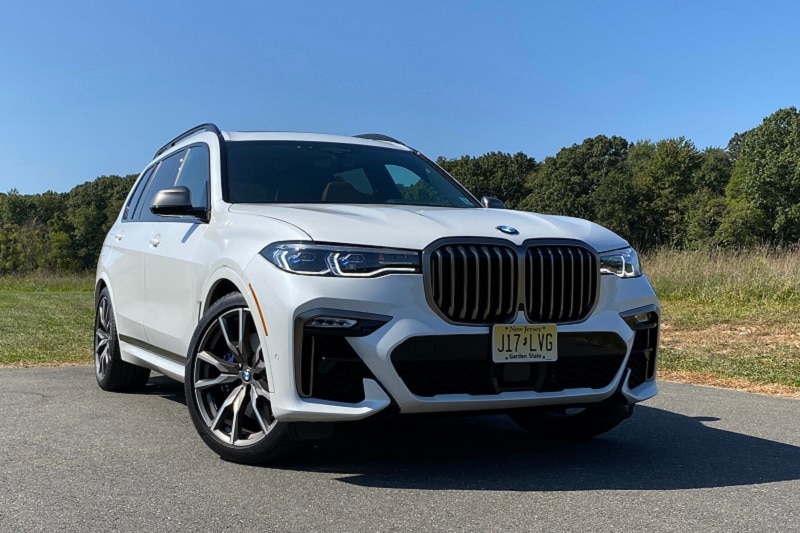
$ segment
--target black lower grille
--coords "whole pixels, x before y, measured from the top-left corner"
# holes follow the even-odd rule
[[[627,366],[630,370],[630,376],[628,382],[628,386],[632,389],[642,384],[655,378],[657,358],[658,326],[646,329],[636,331],[633,345],[630,357]]]
[[[600,333],[558,334],[559,358],[556,362],[495,364],[491,359],[490,352],[491,335],[426,336],[409,339],[394,350],[391,357],[394,368],[410,391],[417,396],[429,397],[444,394],[490,395],[506,391],[523,390],[542,392],[554,392],[568,389],[585,388],[599,389],[609,385],[622,365],[626,350],[625,342],[616,333]]]
[[[375,378],[344,337],[307,334],[303,336],[302,355],[300,369],[300,391],[302,396],[340,402],[357,403],[364,400],[363,378]]]

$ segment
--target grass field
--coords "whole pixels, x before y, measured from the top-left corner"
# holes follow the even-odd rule
[[[660,377],[670,379],[800,397],[800,252],[764,250],[742,252],[693,252],[662,250],[642,257],[644,268],[661,299],[664,309],[661,343]],[[24,366],[91,363],[91,353],[93,310],[92,275],[37,274],[23,277],[0,277],[0,365]]]
[[[660,377],[670,379],[800,396],[800,252],[761,249],[744,252],[694,252],[663,250],[643,257],[644,268],[662,302],[664,314],[661,342]]]
[[[89,275],[73,275],[35,274],[23,277],[10,276],[0,277],[0,365],[28,366],[62,364],[86,364],[91,362],[91,354],[93,322],[93,277]]]

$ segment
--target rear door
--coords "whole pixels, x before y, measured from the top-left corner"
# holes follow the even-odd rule
[[[109,277],[118,334],[123,338],[127,337],[142,340],[146,338],[143,325],[145,310],[144,285],[144,266],[148,240],[151,230],[136,218],[137,210],[158,165],[147,168],[134,187],[133,192],[124,208],[121,219],[111,230],[107,236],[103,253],[107,254],[103,261],[107,266],[106,271]]]

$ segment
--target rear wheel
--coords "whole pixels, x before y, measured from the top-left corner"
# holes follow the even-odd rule
[[[618,425],[632,414],[633,405],[623,404],[613,404],[611,405],[601,405],[582,408],[548,407],[520,409],[509,413],[510,418],[521,427],[538,437],[549,439],[577,440],[591,438],[609,431]]]
[[[120,354],[119,343],[110,295],[106,287],[101,291],[96,308],[94,343],[94,358],[96,379],[98,384],[103,390],[112,391],[130,391],[143,388],[149,378],[150,370],[123,361]]]
[[[267,379],[265,354],[251,314],[244,298],[239,293],[232,293],[218,300],[206,313],[195,330],[186,367],[185,384],[186,398],[192,420],[200,436],[209,447],[226,460],[247,464],[267,462],[285,457],[307,446],[307,443],[294,441],[290,437],[290,424],[278,421],[272,413],[270,388]]]

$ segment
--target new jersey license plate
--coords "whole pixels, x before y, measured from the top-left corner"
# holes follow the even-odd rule
[[[558,357],[557,346],[557,328],[555,324],[537,324],[533,325],[494,325],[492,335],[492,358],[495,363],[530,362],[539,362],[556,361]]]

